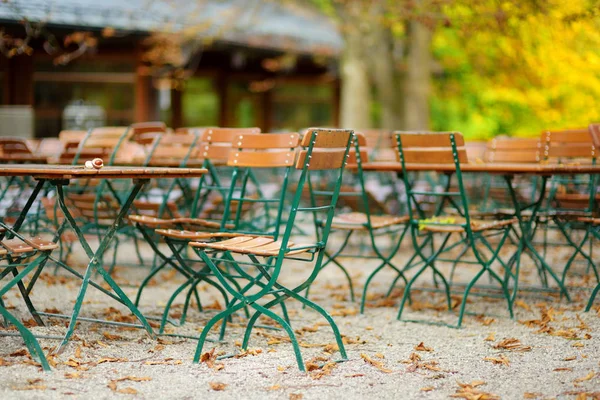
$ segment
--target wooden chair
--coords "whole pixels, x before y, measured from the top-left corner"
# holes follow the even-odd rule
[[[482,267],[466,286],[460,308],[457,326],[461,326],[463,319],[468,296],[472,288],[486,271],[499,284],[506,299],[510,316],[513,317],[512,306],[513,298],[509,293],[508,278],[514,276],[503,261],[499,257],[499,252],[506,240],[512,225],[517,222],[516,218],[500,220],[479,220],[471,218],[468,199],[464,187],[460,164],[468,162],[464,139],[460,133],[414,133],[396,132],[396,137],[399,157],[403,171],[412,164],[450,164],[454,167],[458,191],[449,191],[452,180],[447,178],[446,188],[442,192],[426,193],[441,198],[437,214],[430,218],[425,218],[425,214],[415,199],[424,192],[413,189],[409,172],[402,174],[410,205],[408,209],[413,246],[422,264],[406,285],[398,314],[400,320],[414,282],[427,270],[431,269],[444,285],[448,308],[451,309],[450,287],[447,280],[436,266],[436,261],[442,261],[440,256],[445,250],[451,235],[458,234],[475,258],[474,262]],[[460,216],[446,216],[441,214],[445,202],[456,208]],[[505,277],[501,277],[492,269],[492,265],[496,260],[505,268]],[[500,234],[500,239],[493,245],[486,237],[486,233],[495,231]],[[441,245],[434,242],[434,235],[442,235]],[[465,252],[452,262],[461,262]],[[483,253],[481,246],[489,250]],[[430,251],[425,253],[424,249],[431,247]]]
[[[10,313],[1,299],[8,291],[17,286],[26,305],[38,325],[44,325],[37,312],[29,296],[38,275],[44,267],[51,252],[58,246],[51,241],[36,237],[27,238],[14,231],[8,226],[0,222],[0,312],[5,322],[14,326],[20,334],[33,359],[41,364],[42,369],[49,371],[50,366],[41,347],[32,332],[17,318]],[[26,287],[23,279],[33,272],[34,274]],[[0,337],[3,332],[0,328]],[[12,274],[12,279],[8,278]]]
[[[168,201],[168,196],[163,198],[162,202],[138,202],[135,206],[142,206],[137,211],[142,211],[128,217],[130,222],[134,223],[145,239],[152,246],[160,240],[167,238],[181,241],[184,245],[176,245],[177,254],[184,249],[187,241],[195,238],[198,230],[213,232],[233,228],[231,221],[224,220],[226,207],[229,207],[227,215],[236,215],[239,206],[242,210],[242,216],[246,214],[253,205],[252,201],[241,204],[236,200],[227,203],[227,196],[230,186],[232,167],[228,166],[229,157],[234,139],[259,134],[261,129],[255,128],[209,128],[202,133],[201,139],[192,150],[188,162],[202,161],[201,166],[208,169],[209,173],[203,176],[199,181],[191,199],[184,207],[179,207],[172,201]],[[163,267],[170,266],[179,269],[178,264],[174,261],[175,253],[171,256],[164,255],[157,247],[153,247],[155,253],[159,259],[154,261],[162,263],[154,268],[152,272],[140,285],[136,299],[137,304],[146,285]]]
[[[297,338],[286,315],[280,316],[272,311],[273,307],[284,304],[285,300],[292,298],[313,309],[322,315],[332,328],[342,359],[347,360],[344,344],[334,321],[324,309],[299,294],[316,278],[321,267],[342,179],[342,174],[353,134],[348,130],[330,130],[314,128],[304,135],[301,143],[303,147],[298,156],[294,166],[301,172],[298,181],[298,189],[294,194],[291,204],[280,202],[279,209],[286,207],[282,214],[289,215],[283,234],[276,236],[259,236],[239,234],[226,240],[214,241],[195,241],[190,243],[220,283],[235,299],[227,305],[227,308],[210,319],[201,333],[194,358],[195,363],[199,362],[205,342],[212,327],[219,321],[225,322],[231,315],[247,306],[256,310],[248,321],[242,347],[242,351],[247,349],[254,325],[261,315],[272,319],[283,327],[290,339],[299,369],[304,372],[305,368]],[[325,170],[338,170],[337,183],[329,202],[320,206],[312,205],[305,207],[300,205],[303,185],[314,183],[311,178],[315,178],[315,172]],[[316,243],[301,244],[290,239],[298,215],[305,212],[323,220],[323,228]],[[279,278],[288,260],[315,262],[313,271],[306,281],[292,289],[281,284]],[[245,164],[257,166],[256,156],[240,153],[231,160],[237,165]],[[228,267],[238,274],[245,285],[233,285],[221,263],[226,263]],[[290,166],[290,158],[286,152],[273,157],[283,165]],[[274,299],[265,303],[263,300],[272,295]],[[236,146],[246,147],[245,141]],[[283,194],[288,192],[282,187]]]
[[[351,191],[344,186],[340,189],[338,205],[351,205],[349,212],[338,211],[332,221],[331,228],[334,232],[343,232],[343,239],[339,247],[334,250],[325,250],[326,260],[320,268],[324,268],[331,263],[336,266],[345,274],[350,290],[350,299],[354,302],[354,293],[352,279],[345,268],[338,259],[344,257],[379,260],[381,262],[368,277],[364,286],[360,312],[364,311],[366,296],[369,284],[376,274],[384,268],[389,267],[403,276],[402,271],[393,264],[392,259],[398,251],[403,238],[408,228],[406,224],[408,217],[404,215],[392,215],[383,211],[386,206],[375,200],[366,185],[367,178],[377,178],[363,171],[362,165],[369,162],[368,143],[362,133],[356,133],[354,139],[352,147],[349,152],[348,163],[349,168],[356,171],[354,175],[344,174],[354,178],[349,188],[359,187]],[[368,242],[360,252],[349,248],[350,240],[357,235],[362,235],[363,241]],[[315,198],[311,199],[311,203],[317,204],[317,197],[330,196],[332,187],[311,191]],[[388,249],[381,241],[385,236],[391,244]],[[322,226],[318,225],[316,230],[320,230]],[[335,184],[333,178],[330,183]]]
[[[545,227],[544,234],[544,255],[548,245],[566,245],[574,250],[563,268],[561,281],[564,286],[567,274],[579,254],[593,271],[599,282],[600,276],[593,260],[593,218],[598,214],[598,203],[600,196],[596,191],[597,177],[593,175],[582,175],[580,176],[558,176],[552,179],[548,195],[547,210],[550,215],[549,222]],[[547,163],[559,163],[596,164],[598,156],[598,149],[594,143],[594,125],[588,128],[557,131],[546,131],[542,133],[542,141],[544,145],[544,156]],[[550,243],[547,238],[548,230],[553,228],[558,229],[566,243]],[[577,240],[573,233],[578,231],[584,231],[582,240]],[[590,244],[588,251],[583,251],[586,243]]]

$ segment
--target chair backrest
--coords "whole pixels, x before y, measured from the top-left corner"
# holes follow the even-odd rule
[[[80,131],[65,131],[61,132],[63,139],[60,140],[66,140],[64,150],[60,157],[60,163],[82,164],[89,159],[96,158],[103,158],[105,165],[111,165],[116,156],[120,146],[126,136],[131,131],[126,127],[99,127],[90,129],[80,141],[76,142],[80,135]]]
[[[0,137],[0,155],[4,155],[9,156],[13,155],[24,156],[33,156],[33,153],[25,139],[12,137]]]
[[[221,225],[224,230],[226,223],[232,223],[236,232],[241,230],[247,233],[259,233],[272,235],[278,237],[289,176],[291,170],[294,166],[296,151],[299,141],[299,133],[259,134],[241,134],[234,136],[227,165],[233,168],[230,188],[228,193]],[[268,194],[261,190],[260,182],[251,179],[255,169],[268,169],[277,171],[277,176],[281,178],[280,187],[273,194]],[[242,212],[249,210],[247,204],[252,205],[252,212],[242,218]],[[253,191],[249,190],[251,186],[256,186]]]
[[[529,138],[496,137],[488,142],[485,157],[485,162],[496,163],[538,163],[541,159],[540,150],[541,144],[539,139]]]
[[[143,164],[150,166],[174,166],[185,167],[190,157],[196,149],[199,139],[199,134],[184,134],[169,132],[155,137],[151,148],[145,158]]]
[[[600,123],[594,123],[589,125],[588,129],[594,145],[596,149],[600,149]]]
[[[196,158],[207,160],[213,165],[226,165],[229,159],[229,153],[231,149],[234,138],[247,135],[251,135],[260,133],[260,128],[207,128],[202,135],[201,143],[197,146]]]
[[[143,145],[147,145],[152,143],[156,136],[159,136],[170,131],[167,127],[165,123],[160,121],[156,121],[152,122],[144,122],[131,124],[129,128],[130,132],[129,137],[130,140]]]
[[[598,157],[597,150],[592,141],[592,137],[588,128],[574,129],[555,131],[546,131],[542,133],[541,139],[543,147],[543,156],[546,161],[561,161],[567,159],[575,159],[592,161]]]
[[[418,200],[420,196],[428,196],[440,199],[433,216],[439,216],[447,201],[465,218],[465,222],[456,224],[463,227],[471,234],[470,222],[468,210],[468,201],[459,164],[468,162],[464,139],[461,133],[455,132],[440,132],[430,133],[408,132],[396,132],[396,138],[398,149],[398,154],[403,172],[402,177],[406,189],[408,204],[407,210],[412,226],[416,227],[418,220],[424,218],[425,214]],[[411,164],[427,164],[431,165],[440,164],[453,164],[459,191],[450,191],[451,180],[449,174],[445,188],[441,191],[421,191],[413,189],[413,183],[409,177]],[[453,201],[455,197],[460,197],[460,202]]]
[[[448,164],[467,163],[468,159],[464,138],[459,132],[409,132],[395,131],[397,143],[401,140],[403,151],[398,153],[398,158],[402,154],[404,163],[411,164]],[[456,150],[456,158],[453,151]]]
[[[392,161],[396,160],[396,156],[395,143],[392,136],[392,131],[379,129],[360,130],[360,132],[364,137],[365,141],[364,146],[362,143],[360,148],[366,148],[370,158],[374,161]]]
[[[315,226],[322,226],[322,230],[316,230],[319,247],[314,250],[317,254],[316,261],[316,268],[320,267],[324,255],[323,250],[326,245],[330,231],[335,208],[342,183],[343,173],[348,157],[350,148],[354,134],[353,130],[338,129],[308,128],[305,132],[301,142],[301,149],[298,155],[295,167],[301,171],[297,183],[297,187],[290,205],[287,223],[281,240],[282,242],[281,249],[278,257],[278,261],[284,257],[289,240],[296,223],[296,217],[299,212],[307,212],[312,214],[315,221]],[[313,201],[315,196],[311,195],[311,205],[301,206],[303,188],[307,185],[311,193],[321,176],[318,171],[330,171],[335,173],[333,177],[336,183],[329,199],[325,204],[318,205]]]

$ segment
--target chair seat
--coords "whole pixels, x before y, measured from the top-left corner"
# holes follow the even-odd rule
[[[593,225],[600,225],[600,218],[586,217],[581,217],[577,219],[579,220],[577,221],[589,223]]]
[[[15,255],[37,251],[47,251],[56,249],[59,245],[49,240],[45,240],[41,238],[26,238],[24,241],[19,238],[14,238],[12,239],[0,241],[0,256],[11,254]]]
[[[127,218],[131,221],[153,228],[168,228],[178,226],[198,226],[206,228],[218,229],[222,226],[220,223],[203,219],[196,218],[180,217],[167,219],[154,217],[143,215],[131,215]],[[233,228],[233,225],[229,224],[224,226],[228,229]]]
[[[366,230],[368,221],[366,213],[354,212],[344,213],[338,215],[333,218],[331,227],[335,229],[358,230]],[[405,223],[409,220],[408,216],[377,215],[372,215],[370,218],[371,225],[373,229],[377,229],[381,228]]]
[[[445,233],[460,232],[464,232],[465,228],[459,225],[466,222],[465,218],[459,217],[440,217],[432,219],[424,220],[419,220],[419,229],[432,232],[441,232]],[[517,218],[510,218],[512,219],[493,220],[470,219],[471,231],[478,232],[488,230],[500,229],[504,227],[518,222]]]
[[[274,256],[278,255],[281,249],[282,241],[276,241],[270,237],[260,237],[243,235],[219,242],[191,242],[190,245],[194,247],[234,252],[242,254],[251,254],[261,256]],[[297,245],[302,248],[286,252],[285,255],[291,255],[303,253],[317,246],[311,245]],[[293,248],[294,244],[291,240],[287,244],[287,248]]]
[[[215,238],[228,238],[235,237],[240,235],[239,233],[223,232],[202,232],[186,230],[170,229],[156,229],[155,232],[156,233],[163,236],[183,240],[209,240]]]

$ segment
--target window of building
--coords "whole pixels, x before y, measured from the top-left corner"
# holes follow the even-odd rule
[[[213,80],[208,78],[191,78],[186,83],[182,98],[183,116],[183,121],[185,126],[218,126],[219,120],[219,96],[213,85]]]

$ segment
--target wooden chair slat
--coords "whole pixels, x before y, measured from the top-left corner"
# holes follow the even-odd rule
[[[297,147],[299,142],[299,133],[280,133],[274,134],[264,133],[259,135],[244,135],[242,134],[232,139],[232,147],[242,149],[277,149],[288,148],[288,149]]]
[[[349,134],[353,131],[350,130],[338,129],[310,128],[305,131],[301,144],[306,147],[309,146],[313,132],[317,133],[314,148],[346,148]],[[339,167],[331,167],[335,169]]]
[[[395,133],[400,133],[403,147],[420,147],[424,148],[437,147],[451,147],[449,132],[406,132],[396,131]],[[459,133],[454,133],[455,141],[457,147],[465,147],[465,142],[463,136]]]
[[[227,165],[231,166],[248,167],[278,167],[293,166],[295,159],[295,150],[263,152],[252,152],[236,151],[234,148],[230,153]]]
[[[323,170],[340,168],[344,162],[345,151],[338,148],[334,149],[327,149],[314,148],[311,157],[308,163],[308,170]],[[307,152],[306,150],[300,150],[296,166],[297,169],[302,169],[307,162],[306,156]]]

